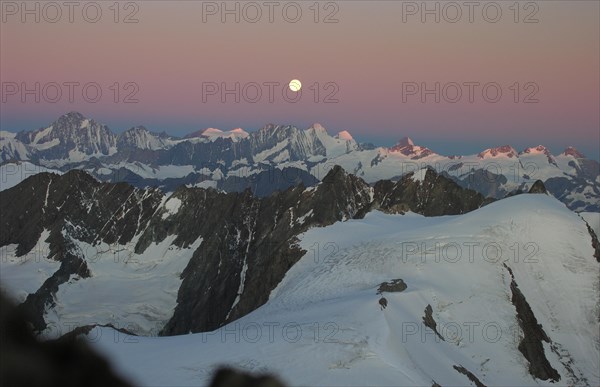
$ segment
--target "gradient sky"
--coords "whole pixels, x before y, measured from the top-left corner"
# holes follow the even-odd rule
[[[125,16],[135,9],[121,4],[118,24],[114,22],[113,1],[98,2],[103,15],[97,23],[87,22],[82,16],[83,1],[75,10],[70,24],[66,6],[59,22],[34,21],[31,14],[24,24],[6,3],[22,4],[2,1],[2,22],[0,26],[0,77],[4,87],[9,82],[44,85],[50,82],[97,82],[104,92],[98,104],[84,101],[77,87],[74,102],[68,102],[66,86],[60,101],[35,103],[30,95],[24,104],[19,95],[3,95],[0,114],[1,129],[12,131],[38,129],[66,112],[75,110],[108,125],[117,133],[140,123],[152,130],[181,135],[207,127],[257,129],[267,123],[284,123],[304,127],[318,121],[332,133],[347,129],[358,140],[389,146],[406,135],[442,154],[475,153],[486,147],[510,144],[520,150],[529,145],[547,144],[555,154],[572,144],[592,158],[600,159],[600,1],[566,1],[520,2],[519,23],[515,22],[514,1],[497,1],[503,14],[495,24],[484,20],[483,3],[474,10],[473,23],[469,22],[468,8],[461,6],[462,16],[455,24],[445,21],[441,2],[440,23],[435,23],[433,14],[422,24],[420,15],[406,15],[408,1],[356,1],[320,2],[319,23],[314,21],[313,1],[299,1],[303,16],[295,24],[285,20],[282,13],[284,2],[274,8],[274,23],[269,22],[267,6],[262,5],[263,16],[255,23],[245,22],[243,13],[238,24],[231,14],[221,23],[221,14],[203,16],[204,1],[140,1],[135,16],[139,23],[122,23]],[[466,86],[458,103],[434,102],[432,95],[422,104],[419,93],[403,101],[402,88],[408,81],[427,85],[472,82],[497,82],[504,95],[497,104],[484,101],[480,87],[475,89],[475,103],[468,103]],[[224,104],[218,94],[203,102],[202,85],[206,82],[239,84],[277,82],[275,102],[269,104],[265,85],[260,102],[234,101],[231,95]],[[115,83],[136,82],[138,103],[115,103],[110,86]],[[295,77],[305,85],[300,103],[288,103],[281,97],[282,87]],[[538,103],[522,103],[532,89],[523,89],[526,82],[536,83]],[[337,84],[336,103],[323,103],[324,98],[332,89],[323,89],[328,81]],[[337,7],[336,23],[323,23],[323,18]],[[308,87],[317,82],[321,89],[317,103]],[[510,88],[517,81],[521,88],[519,104]],[[522,23],[533,12],[537,23]],[[456,10],[447,7],[447,18],[453,18]],[[54,18],[55,10],[47,9],[47,17]],[[254,17],[255,10],[247,7],[249,17]],[[493,8],[485,16],[494,17]],[[286,16],[294,17],[293,7]]]

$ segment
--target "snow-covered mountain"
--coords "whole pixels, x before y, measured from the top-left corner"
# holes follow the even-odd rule
[[[154,150],[169,149],[177,143],[177,139],[169,136],[165,133],[154,133],[142,126],[137,126],[127,130],[120,135],[117,140],[117,148],[123,148],[130,147],[145,150]]]
[[[73,171],[62,176],[41,173],[0,194],[3,224],[0,280],[4,289],[42,319],[32,322],[49,337],[57,337],[77,327],[89,327],[88,340],[109,358],[119,372],[138,385],[205,385],[217,365],[227,364],[254,372],[274,372],[292,385],[469,385],[473,379],[484,385],[598,385],[600,305],[598,301],[600,248],[583,220],[550,195],[521,194],[486,205],[480,194],[464,189],[430,169],[409,174],[398,182],[382,181],[372,186],[336,167],[314,188],[294,188],[261,200],[248,194],[224,194],[211,189],[182,188],[169,197],[156,190],[139,190],[123,184],[99,183],[85,173]],[[129,336],[124,331],[144,335],[198,333],[164,338]],[[385,310],[378,304],[382,296],[388,301]]]
[[[490,158],[516,158],[518,154],[516,150],[512,146],[508,145],[504,145],[499,147],[486,149],[478,154],[478,157],[483,159]],[[526,148],[529,149],[531,148]]]
[[[304,130],[294,126],[269,124],[257,131],[249,133],[240,128],[227,131],[211,128],[193,133],[181,139],[151,132],[143,127],[134,127],[116,136],[108,128],[82,116],[78,113],[68,113],[47,128],[13,135],[7,132],[0,133],[0,160],[26,160],[45,167],[62,170],[81,169],[88,171],[103,181],[124,181],[139,187],[157,186],[170,193],[180,185],[197,186],[210,186],[229,191],[238,191],[249,188],[266,195],[277,189],[284,189],[301,181],[305,184],[314,184],[325,176],[333,165],[337,165],[371,183],[384,179],[397,179],[401,176],[428,167],[448,176],[464,187],[474,189],[487,196],[501,198],[518,191],[527,191],[536,180],[542,180],[550,193],[576,211],[600,212],[600,167],[597,161],[588,159],[571,146],[559,155],[553,155],[542,145],[527,148],[520,153],[509,145],[487,149],[474,155],[444,156],[405,137],[392,147],[374,147],[360,144],[345,130],[331,136],[321,124],[314,124]],[[290,181],[271,183],[264,176],[282,176],[284,169]]]
[[[4,162],[12,160],[28,160],[30,156],[30,151],[27,146],[17,139],[16,138],[16,133],[9,132],[5,131],[0,131],[0,161]]]
[[[47,127],[31,132],[18,132],[15,138],[31,150],[31,157],[40,160],[65,160],[70,163],[88,159],[93,156],[106,156],[116,153],[116,142],[117,138],[108,127],[91,120],[76,112],[72,112],[62,116],[56,121]]]
[[[535,385],[551,383],[598,386],[600,304],[598,300],[600,245],[591,225],[554,198],[546,194],[542,181],[535,182],[532,194],[518,195],[494,202],[428,167],[406,174],[397,181],[384,180],[371,184],[335,165],[315,187],[296,186],[261,198],[248,191],[227,193],[210,188],[180,187],[169,196],[157,189],[139,189],[123,183],[102,183],[83,171],[73,170],[61,175],[42,171],[1,192],[0,285],[30,317],[33,328],[46,337],[59,337],[77,328],[111,359],[122,374],[140,385],[157,384],[197,385],[205,383],[216,363],[225,363],[255,371],[274,371],[292,385],[466,385],[470,380],[487,385]],[[126,331],[144,336],[174,336],[160,339],[126,335]]]
[[[400,153],[405,156],[409,157],[413,160],[417,160],[434,154],[434,152],[427,148],[416,145],[414,143],[410,138],[404,137],[394,146],[390,148],[390,152],[396,153],[396,152]]]
[[[16,296],[33,317],[33,325],[39,331],[47,331],[51,323],[73,317],[81,323],[91,324],[102,318],[107,324],[114,314],[130,315],[131,331],[147,334],[158,322],[166,335],[216,328],[255,309],[266,301],[269,293],[301,255],[294,241],[297,235],[311,227],[362,216],[374,209],[395,213],[411,211],[428,215],[460,214],[478,208],[488,202],[478,193],[462,188],[452,181],[429,170],[422,179],[405,178],[398,182],[382,181],[373,187],[336,166],[316,188],[296,187],[262,198],[253,195],[248,191],[228,194],[211,189],[181,187],[168,197],[156,189],[142,190],[123,183],[100,183],[87,173],[75,170],[61,175],[42,173],[32,176],[15,186],[0,192],[0,211],[3,221],[0,243],[4,253],[1,278],[3,285],[18,290]],[[144,292],[130,299],[133,304],[150,304],[135,312],[132,304],[112,305],[115,294],[103,292],[129,291],[129,286],[137,286],[135,278],[143,278],[148,285],[154,283],[152,293]],[[205,285],[216,281],[221,285],[208,290]],[[260,268],[269,266],[269,275],[265,278]],[[207,308],[213,311],[210,315],[197,312]],[[120,278],[124,282],[112,283],[115,278]]]
[[[571,146],[570,146],[565,149],[565,151],[560,155],[568,156],[572,156],[576,158],[585,158],[585,156],[575,148]]]
[[[206,385],[215,369],[223,364],[258,373],[275,373],[290,385],[321,386],[437,386],[529,386],[554,385],[597,386],[600,382],[598,264],[584,222],[558,201],[546,195],[517,195],[464,215],[427,218],[416,214],[392,215],[373,211],[363,219],[337,223],[323,228],[314,228],[301,235],[299,244],[306,252],[271,293],[267,303],[253,312],[214,331],[165,338],[129,336],[109,328],[95,327],[87,336],[92,345],[106,355],[121,374],[139,385]],[[377,301],[384,296],[388,305],[383,311]]]
[[[223,131],[219,129],[213,128],[207,128],[207,129],[192,133],[184,137],[187,139],[198,138],[202,139],[206,138],[208,140],[213,141],[219,138],[227,138],[233,141],[238,141],[241,139],[248,137],[249,134],[241,128],[237,128],[229,131]]]

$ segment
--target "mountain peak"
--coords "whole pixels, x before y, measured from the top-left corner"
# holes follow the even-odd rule
[[[219,136],[223,134],[224,133],[222,130],[215,128],[207,128],[201,132],[201,135],[206,136],[212,136],[216,135]]]
[[[49,125],[32,132],[20,132],[15,138],[33,148],[38,157],[57,160],[82,161],[93,155],[109,155],[116,152],[116,135],[106,126],[85,117],[80,112],[72,111],[62,115]]]
[[[188,139],[193,138],[207,138],[213,141],[219,138],[228,138],[234,141],[236,141],[242,138],[246,138],[249,134],[241,128],[237,128],[229,131],[225,131],[215,128],[206,128],[206,129],[194,132],[189,134],[184,137]]]
[[[534,184],[533,184],[528,192],[534,194],[548,194],[547,190],[544,184],[541,180],[536,180]]]
[[[271,131],[275,129],[275,128],[279,126],[272,123],[269,123],[263,126],[263,127],[258,130],[260,131]]]
[[[575,147],[571,146],[568,146],[562,154],[566,156],[572,156],[576,158],[585,158],[585,155],[577,150]]]
[[[414,146],[414,143],[410,137],[404,136],[406,137],[401,138],[397,144],[396,146]]]
[[[344,180],[348,174],[347,173],[341,166],[336,164],[331,168],[322,180],[322,182],[330,183],[335,182],[340,182]]]
[[[512,146],[508,145],[503,145],[503,146],[492,148],[487,149],[479,153],[478,156],[480,158],[507,157],[512,158],[517,156],[517,152]]]
[[[327,133],[327,130],[319,123],[313,123],[309,128],[309,129],[313,129],[318,132],[323,132]]]
[[[169,149],[173,144],[172,139],[164,131],[161,133],[156,133],[151,131],[144,126],[140,125],[131,128],[122,133],[118,138],[117,143],[119,147],[131,147],[150,150]]]
[[[80,112],[72,111],[62,115],[51,124],[51,126],[66,126],[71,127],[76,130],[83,126],[91,121],[84,116]]]
[[[519,154],[543,154],[549,157],[553,156],[552,155],[549,150],[549,149],[542,145],[539,145],[535,147],[529,147],[524,150]]]
[[[540,145],[533,147],[529,147],[524,150],[523,153],[534,153],[539,152],[537,153],[542,153],[548,150],[544,145]]]
[[[142,125],[138,125],[130,128],[125,131],[128,132],[147,132],[149,131],[146,127]]]
[[[215,134],[220,134],[224,132],[219,129],[213,128],[207,128],[205,129],[199,130],[188,134],[183,137],[186,138],[197,138],[203,136],[209,136]]]
[[[85,118],[82,114],[76,111],[72,111],[62,115],[59,119],[64,117],[67,118],[79,120],[84,120]]]
[[[349,141],[353,140],[353,138],[351,134],[348,131],[344,130],[342,131],[341,131],[335,136],[337,139]]]
[[[404,137],[397,142],[399,143],[388,149],[392,152],[396,153],[400,153],[406,156],[410,156],[412,159],[419,159],[433,154],[434,152],[428,148],[416,145],[414,143],[409,137]]]

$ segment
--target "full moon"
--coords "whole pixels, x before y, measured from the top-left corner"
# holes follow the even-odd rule
[[[290,90],[294,91],[295,92],[299,91],[301,89],[302,85],[300,81],[296,79],[295,79],[291,81],[290,80],[289,86]]]

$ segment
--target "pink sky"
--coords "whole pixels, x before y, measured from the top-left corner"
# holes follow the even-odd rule
[[[179,135],[207,127],[256,129],[269,122],[294,124],[303,127],[319,121],[332,132],[348,130],[358,139],[390,143],[406,134],[427,145],[436,144],[439,153],[475,152],[484,147],[509,143],[518,147],[543,143],[560,152],[565,145],[574,145],[592,157],[598,159],[600,88],[600,3],[595,1],[568,1],[534,2],[538,8],[526,8],[527,1],[520,3],[519,23],[514,22],[513,2],[498,2],[503,13],[496,24],[485,21],[481,7],[475,10],[472,24],[465,13],[457,23],[434,22],[432,16],[423,24],[418,15],[402,15],[407,2],[374,1],[320,2],[319,24],[314,22],[313,2],[299,2],[303,15],[297,23],[286,22],[281,12],[285,2],[275,9],[274,22],[269,24],[266,6],[261,19],[251,24],[242,19],[237,24],[231,14],[223,24],[219,14],[202,16],[208,2],[178,1],[137,2],[136,23],[123,23],[123,18],[136,9],[122,5],[116,24],[111,2],[98,2],[103,15],[96,24],[83,19],[82,5],[74,10],[74,23],[69,22],[66,7],[58,23],[45,22],[41,8],[39,24],[31,14],[25,22],[2,2],[0,73],[3,85],[24,82],[31,88],[35,83],[96,82],[102,89],[103,97],[97,104],[84,101],[78,88],[72,104],[65,94],[57,103],[34,102],[32,96],[23,104],[20,94],[2,96],[0,123],[3,130],[35,129],[74,109],[110,126],[117,132],[137,124]],[[462,85],[463,97],[458,103],[434,102],[432,96],[423,104],[418,95],[403,99],[402,88],[408,82],[433,88],[435,83],[463,82],[497,83],[504,94],[498,103],[486,102],[477,88],[474,103],[467,102],[467,88]],[[243,99],[235,104],[232,96],[223,104],[218,95],[202,99],[202,82],[236,84],[279,82],[274,103],[267,102],[267,88],[262,86],[263,98],[255,104]],[[110,86],[116,82],[122,87],[129,81],[137,84],[136,103],[114,102]],[[282,87],[295,77],[304,84],[301,102],[289,104],[281,96]],[[524,104],[522,100],[533,88],[523,89],[527,81],[536,83],[538,103]],[[335,89],[323,89],[328,82],[337,84],[336,103],[324,103],[323,98]],[[323,23],[324,16],[336,10],[337,23]],[[519,103],[513,102],[512,84],[520,85]],[[522,23],[523,19],[533,11],[538,23]],[[309,87],[317,82],[320,87],[318,102]],[[48,8],[46,16],[54,18],[54,10]],[[133,89],[121,90],[120,99]]]

